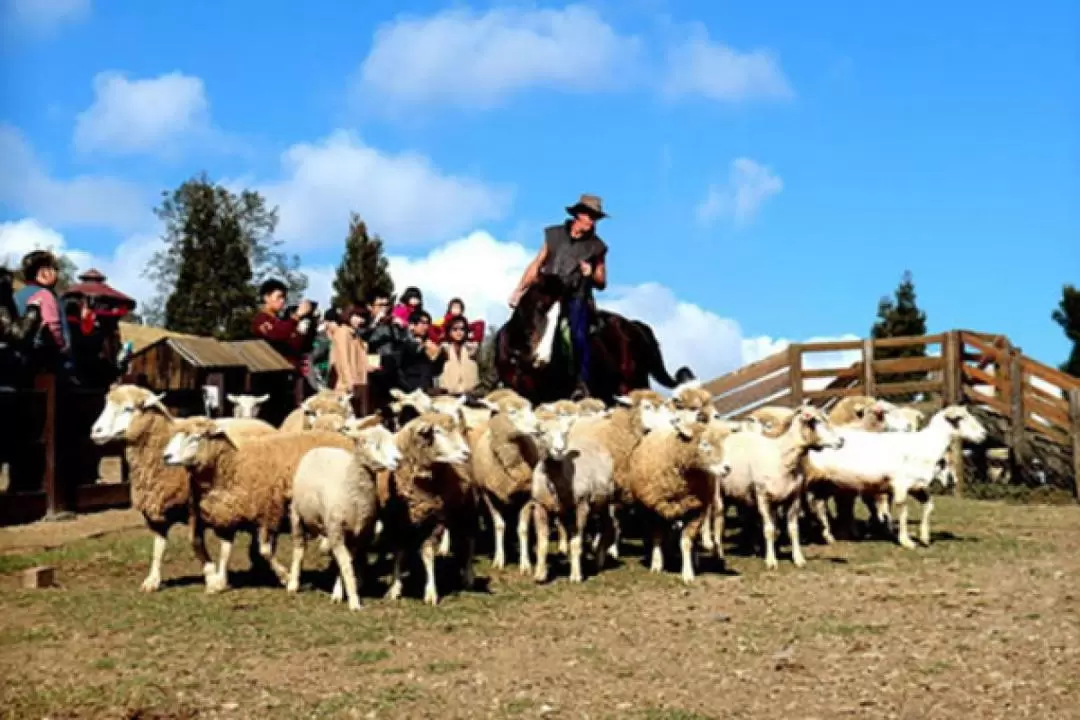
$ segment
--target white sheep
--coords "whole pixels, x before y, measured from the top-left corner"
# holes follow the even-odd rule
[[[854,493],[891,494],[894,507],[899,505],[897,539],[904,548],[915,548],[907,527],[908,514],[907,499],[910,495],[923,503],[919,532],[920,542],[927,546],[930,542],[929,518],[933,508],[933,500],[928,487],[942,472],[942,462],[952,441],[957,438],[976,444],[985,441],[986,430],[963,406],[952,405],[934,414],[924,429],[913,432],[877,433],[853,429],[840,430],[845,442],[842,448],[811,451],[803,465],[808,487],[812,488],[816,483],[827,482]]]
[[[568,436],[576,418],[572,415],[541,415],[539,436],[536,441],[542,456],[534,470],[532,484],[533,515],[537,533],[537,561],[534,577],[538,583],[547,580],[548,514],[553,514],[559,523],[559,527],[570,534],[567,551],[570,562],[570,582],[581,582],[583,578],[581,564],[583,534],[590,515],[595,517],[601,528],[597,547],[608,548],[614,540],[614,527],[610,509],[614,494],[614,461],[605,447],[594,438],[584,437],[571,441]],[[597,553],[598,564],[602,565],[604,553]]]
[[[777,531],[774,518],[779,509],[786,517],[794,565],[801,567],[806,563],[801,549],[798,526],[800,493],[802,486],[800,474],[802,458],[813,448],[841,447],[845,442],[836,432],[820,409],[805,404],[793,413],[784,432],[774,438],[751,432],[730,433],[724,442],[724,458],[733,470],[718,483],[716,489],[713,533],[717,555],[722,557],[722,547],[725,501],[732,500],[746,507],[756,508],[762,521],[765,546],[765,562],[768,569],[775,569],[777,565],[775,546]]]
[[[286,589],[293,594],[299,589],[300,573],[307,537],[321,535],[338,568],[338,576],[332,595],[333,602],[340,602],[344,590],[350,610],[360,610],[354,563],[363,561],[373,535],[377,516],[376,471],[396,469],[401,456],[392,433],[374,418],[367,418],[366,424],[352,423],[348,429],[356,444],[355,450],[350,451],[335,447],[318,447],[307,451],[297,467],[293,482],[290,518],[293,547],[292,561]]]
[[[270,396],[266,394],[260,396],[256,396],[247,394],[229,394],[225,397],[233,404],[233,417],[238,418],[254,418],[258,417],[258,411],[260,406],[269,400]]]

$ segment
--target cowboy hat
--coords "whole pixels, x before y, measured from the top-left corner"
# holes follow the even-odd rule
[[[590,194],[582,194],[577,203],[566,208],[567,212],[572,216],[576,216],[580,212],[585,212],[591,215],[597,220],[601,219],[608,216],[602,209],[602,201],[599,196]]]

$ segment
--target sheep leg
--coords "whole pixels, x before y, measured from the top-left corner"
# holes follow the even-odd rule
[[[213,578],[213,582],[208,582],[206,588],[206,593],[215,593],[225,590],[228,586],[228,565],[234,544],[235,535],[230,532],[220,536],[220,545],[217,571]]]
[[[439,600],[436,587],[435,565],[436,557],[436,548],[434,542],[430,538],[423,543],[421,550],[421,557],[425,570],[426,577],[424,595],[424,602],[433,606],[437,605]]]
[[[354,611],[362,609],[358,597],[357,586],[352,557],[344,542],[340,539],[332,546],[331,551],[338,566],[340,575],[339,582],[343,581],[349,609]]]
[[[723,560],[724,556],[723,542],[725,527],[725,519],[726,507],[724,504],[723,496],[718,492],[715,497],[712,509],[712,534],[715,545],[714,548],[714,554],[717,559]],[[706,527],[708,527],[708,520],[706,520]]]
[[[621,530],[617,514],[618,509],[615,503],[608,505],[608,517],[609,527],[611,532],[610,543],[607,548],[607,555],[614,560],[619,560],[619,545],[621,537]]]
[[[568,533],[560,518],[556,516],[555,521],[556,532],[558,537],[558,552],[564,555],[568,555]]]
[[[714,540],[713,523],[714,503],[710,502],[705,508],[704,513],[704,520],[701,531],[701,540],[702,548],[707,552],[715,552],[716,547]]]
[[[654,518],[651,524],[651,551],[650,572],[655,573],[661,573],[663,570],[663,552],[664,528],[659,518]]]
[[[795,501],[789,503],[787,510],[787,527],[791,545],[792,559],[794,564],[798,567],[804,567],[806,564],[806,560],[801,548],[799,525],[800,511],[801,510],[799,502]]]
[[[392,582],[386,594],[386,598],[392,600],[396,600],[400,598],[402,594],[402,570],[405,555],[403,549],[399,548],[395,548],[393,552],[393,559]]]
[[[530,523],[532,515],[532,509],[533,503],[530,499],[524,505],[519,512],[517,530],[519,554],[519,574],[524,575],[532,573],[532,567],[529,554],[528,539]]]
[[[534,580],[538,583],[546,582],[548,573],[547,558],[549,547],[549,517],[547,509],[540,503],[535,503],[532,509],[536,532],[536,552],[537,560],[534,573]]]
[[[450,534],[448,529],[444,529],[440,541],[437,553],[439,557],[447,557],[450,553]]]
[[[599,541],[598,545],[600,547],[595,552],[596,567],[598,572],[605,567],[605,551],[609,555],[614,544],[617,530],[616,528],[614,514],[611,510],[611,506],[599,508],[598,518],[599,530],[598,535]]]
[[[916,546],[910,536],[908,526],[908,515],[907,492],[897,492],[894,498],[894,505],[899,507],[897,514],[897,538],[900,545],[905,548],[913,550]]]
[[[768,569],[776,569],[778,565],[775,548],[777,536],[777,529],[775,523],[771,504],[764,493],[757,493],[756,498],[757,508],[763,524],[763,535],[765,543],[765,564]]]
[[[463,538],[463,544],[464,546],[461,559],[462,567],[462,582],[465,589],[472,589],[474,585],[475,580],[473,564],[475,552],[475,530],[471,528],[457,534],[458,537]]]
[[[161,568],[167,544],[168,525],[161,523],[150,524],[150,529],[154,533],[151,565],[150,569],[140,588],[142,592],[153,592],[159,590],[161,583]]]
[[[919,540],[921,544],[928,547],[931,543],[930,522],[930,516],[934,508],[933,496],[927,491],[919,498],[922,502],[922,509],[919,526]]]
[[[488,494],[484,493],[482,497],[486,506],[492,517],[495,550],[492,562],[492,567],[496,569],[501,569],[505,567],[505,537],[506,523],[502,516],[495,506]]]
[[[277,559],[275,555],[275,545],[276,535],[267,528],[260,526],[258,533],[259,553],[262,557],[270,566],[277,577],[282,584],[287,584],[289,577],[289,572]]]
[[[704,520],[704,513],[685,523],[680,536],[680,547],[682,564],[681,573],[681,579],[686,584],[691,584],[695,581],[693,547],[695,538],[700,530]]]
[[[290,519],[292,543],[292,557],[286,589],[288,593],[296,593],[299,589],[300,583],[301,567],[305,551],[305,532],[299,515],[295,511]]]
[[[587,502],[580,502],[575,509],[575,525],[569,541],[570,583],[579,583],[583,581],[582,568],[582,557],[583,533],[588,519],[589,507]]]
[[[206,548],[205,537],[205,527],[199,515],[197,507],[192,509],[189,523],[192,547],[195,556],[202,566],[205,582],[209,585],[216,571],[215,566]]]
[[[821,526],[822,538],[827,545],[831,545],[835,543],[835,538],[831,531],[827,505],[827,498],[811,493],[809,499],[813,512]]]

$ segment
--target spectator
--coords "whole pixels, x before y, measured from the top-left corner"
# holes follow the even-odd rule
[[[442,371],[437,380],[438,387],[452,394],[471,393],[479,384],[479,370],[473,354],[467,346],[469,324],[464,315],[459,314],[448,321],[446,328],[446,342],[443,347],[444,363]]]
[[[449,301],[445,315],[441,318],[437,318],[433,321],[429,337],[434,343],[441,343],[445,341],[445,336],[450,320],[455,317],[464,315],[465,306],[463,301],[459,298],[455,297]]]
[[[426,310],[416,309],[409,318],[409,329],[410,337],[403,350],[400,369],[398,375],[399,385],[406,393],[418,389],[426,391],[433,389],[435,380],[441,373],[447,357],[445,349],[434,343],[428,338],[431,322],[430,314]]]
[[[252,321],[252,328],[255,336],[265,340],[293,365],[299,372],[303,365],[303,355],[305,348],[305,340],[313,309],[311,302],[305,299],[301,302],[294,314],[283,319],[279,317],[285,307],[287,289],[284,283],[275,279],[268,279],[258,288],[263,305]]]
[[[32,305],[27,308],[26,312],[20,315],[15,302],[13,287],[13,274],[6,268],[0,267],[0,379],[0,385],[7,387],[20,387],[27,383],[28,356],[32,345],[41,325],[41,315],[39,306]]]
[[[366,343],[369,362],[368,371],[369,397],[374,408],[385,408],[390,399],[389,389],[396,387],[401,356],[405,345],[410,340],[407,331],[395,322],[390,310],[391,306],[390,295],[383,293],[373,293],[369,300],[370,318],[364,327],[357,329],[358,337]]]
[[[38,365],[50,364],[53,359],[70,374],[73,370],[70,331],[59,300],[54,288],[59,277],[59,263],[52,253],[38,250],[27,254],[22,260],[22,273],[25,285],[14,297],[18,314],[24,316],[30,306],[37,307],[40,313],[42,326],[47,332],[39,335],[34,347],[35,353],[34,363]],[[47,359],[43,356],[49,353],[41,341],[49,341],[50,349],[57,357]]]
[[[423,309],[423,299],[421,291],[416,286],[410,286],[405,289],[399,300],[399,304],[394,307],[393,312],[394,318],[400,326],[405,327],[408,323],[413,312]]]
[[[335,312],[331,318],[327,318],[327,335],[330,340],[330,384],[334,389],[355,392],[357,386],[367,385],[367,344],[359,337],[356,331],[348,321],[356,316],[351,316],[344,322],[339,322],[340,318]]]

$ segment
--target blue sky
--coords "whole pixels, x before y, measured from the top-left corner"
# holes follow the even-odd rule
[[[281,207],[279,235],[301,254],[315,293],[324,292],[340,253],[350,208],[361,213],[388,242],[398,283],[421,283],[435,303],[461,293],[476,313],[499,317],[503,302],[541,233],[581,191],[601,194],[612,217],[599,226],[611,248],[609,305],[654,323],[672,363],[690,359],[706,377],[794,340],[867,334],[878,301],[910,268],[933,331],[959,327],[1006,333],[1029,354],[1055,365],[1067,355],[1067,342],[1049,317],[1065,282],[1080,283],[1079,9],[1071,2],[919,2],[888,8],[872,3],[763,4],[648,0],[575,4],[478,3],[92,2],[88,0],[2,0],[5,14],[0,148],[8,159],[0,173],[1,254],[41,243],[59,245],[80,262],[102,265],[118,285],[144,297],[148,290],[137,274],[158,233],[150,211],[159,193],[201,170],[233,186],[259,188]]]

